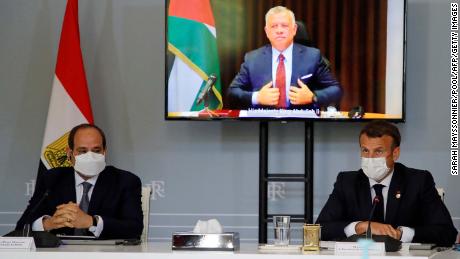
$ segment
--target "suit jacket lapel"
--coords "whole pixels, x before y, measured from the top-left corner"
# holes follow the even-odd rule
[[[400,172],[401,168],[398,164],[395,164],[394,170],[391,182],[389,187],[387,199],[386,215],[385,219],[385,223],[390,224],[392,224],[398,211],[400,203],[400,201],[404,191],[403,188],[404,186],[403,179]]]
[[[300,74],[299,69],[303,66],[299,65],[301,61],[301,60],[305,60],[303,57],[303,50],[300,48],[295,44],[293,45],[292,56],[292,68],[291,81],[291,85],[297,86],[297,80],[300,76]]]
[[[369,181],[367,177],[362,171],[361,168],[358,173],[356,189],[357,191],[358,210],[360,215],[359,215],[361,220],[368,220],[369,214],[372,207],[372,199],[370,190]]]
[[[272,68],[272,49],[271,45],[266,45],[266,46],[263,51],[263,56],[261,62],[265,65],[259,66],[262,70],[260,74],[263,78],[259,90],[263,86],[271,81],[273,81]]]
[[[108,189],[111,185],[110,179],[109,175],[111,173],[107,171],[107,167],[105,168],[103,172],[101,172],[97,180],[92,193],[88,210],[88,214],[93,215],[96,210],[97,212],[98,208],[100,208],[103,201],[104,196],[106,196],[108,192]]]
[[[58,205],[66,203],[70,202],[68,201],[76,202],[76,198],[75,177],[75,173],[73,167],[69,167],[64,169],[63,172],[58,173],[62,173],[62,177],[66,179],[61,180],[55,187],[56,188],[56,192],[58,195],[57,200],[58,198]]]
[[[71,201],[76,203],[76,193],[75,172],[73,167],[59,169],[59,172],[55,172],[60,175],[56,176],[59,178],[58,182],[52,183],[54,188],[53,187],[50,196],[51,202],[53,207],[54,206],[50,212],[54,214],[56,210],[55,206],[62,205],[60,204],[65,204]],[[60,233],[60,234],[64,233],[68,235],[72,235],[74,233],[74,229],[67,227],[63,228],[52,230],[52,233]]]

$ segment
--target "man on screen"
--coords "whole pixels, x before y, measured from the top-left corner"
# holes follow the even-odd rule
[[[230,107],[237,109],[258,108],[290,109],[301,108],[315,108],[328,105],[338,104],[342,93],[341,87],[334,77],[325,63],[319,50],[294,43],[294,39],[297,29],[293,12],[285,7],[278,6],[270,9],[265,15],[265,31],[271,45],[267,45],[246,54],[239,72],[231,83],[228,91]]]
[[[25,224],[31,223],[33,231],[51,231],[56,234],[77,235],[86,235],[104,238],[139,238],[143,229],[143,217],[141,205],[141,180],[133,174],[105,164],[106,146],[105,135],[101,129],[94,125],[88,124],[82,124],[73,128],[69,134],[67,155],[73,167],[64,167],[51,169],[38,178],[35,190],[27,208],[18,222],[15,229],[22,230]]]
[[[340,240],[355,234],[363,234],[367,231],[368,221],[373,203],[376,205],[370,226],[372,234],[381,235],[387,235],[403,242],[411,242],[434,243],[441,246],[451,246],[455,241],[457,231],[453,225],[452,218],[437,192],[432,175],[428,171],[409,168],[400,163],[394,163],[399,158],[401,137],[398,128],[390,123],[382,121],[375,121],[366,125],[358,136],[361,150],[361,170],[339,173],[334,188],[316,221],[322,226],[322,240]]]

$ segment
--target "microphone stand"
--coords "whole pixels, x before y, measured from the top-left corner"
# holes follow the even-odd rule
[[[41,205],[45,199],[49,196],[49,190],[46,190],[46,191],[41,198],[37,203],[30,211],[26,219],[25,223],[23,227],[22,234],[25,237],[30,237],[31,231],[31,219],[33,215]]]
[[[368,227],[365,235],[354,235],[347,238],[347,240],[353,242],[357,241],[362,244],[363,249],[367,249],[373,242],[383,242],[385,245],[385,250],[388,252],[393,252],[398,251],[401,247],[401,241],[393,238],[387,235],[376,235],[372,236],[371,223],[372,218],[377,204],[381,202],[378,196],[376,196],[373,201],[373,205],[369,216],[368,223]]]
[[[369,216],[367,229],[366,232],[366,239],[372,239],[371,225],[371,221],[375,210],[376,206],[380,201],[378,197],[379,196],[375,196],[375,198],[373,200],[373,205]]]
[[[203,88],[200,92],[198,96],[197,104],[199,105],[200,103],[204,101],[204,109],[199,112],[199,117],[206,117],[208,118],[219,117],[219,114],[216,113],[209,109],[209,95],[211,90],[213,86],[216,82],[217,78],[215,74],[211,74],[208,78],[204,87]]]
[[[207,91],[206,91],[203,98],[204,104],[204,109],[199,112],[201,118],[202,117],[207,117],[211,118],[215,117],[219,117],[219,114],[218,114],[213,111],[209,109],[209,94],[212,87]]]
[[[33,237],[36,247],[40,248],[43,247],[58,247],[61,243],[60,239],[53,234],[49,232],[45,231],[31,231],[31,222],[33,214],[35,214],[38,209],[42,204],[45,199],[49,196],[49,190],[47,190],[41,198],[33,208],[29,211],[27,216],[22,230],[14,230],[3,236],[16,237]]]
[[[371,222],[376,206],[380,201],[377,195],[373,200],[373,205],[371,211],[369,215],[367,228],[365,238],[363,239],[361,238],[357,240],[358,244],[362,247],[363,251],[363,258],[368,258],[369,256],[369,247],[375,242],[372,238],[371,226]]]

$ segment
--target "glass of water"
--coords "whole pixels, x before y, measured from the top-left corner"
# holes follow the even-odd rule
[[[290,216],[273,216],[274,230],[274,244],[276,245],[285,246],[289,245],[290,239]]]

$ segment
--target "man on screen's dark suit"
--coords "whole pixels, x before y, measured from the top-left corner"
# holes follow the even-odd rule
[[[322,240],[340,240],[355,234],[362,234],[366,232],[373,199],[377,194],[374,185],[383,184],[382,194],[384,218],[383,222],[376,219],[375,214],[371,221],[372,234],[387,235],[404,242],[412,242],[433,243],[443,246],[451,246],[455,241],[457,231],[453,225],[452,218],[437,192],[432,175],[428,171],[409,168],[399,163],[394,162],[399,156],[400,135],[398,129],[390,123],[377,121],[366,125],[361,132],[360,139],[362,162],[362,169],[357,171],[343,172],[339,173],[333,190],[316,221],[322,226]]]
[[[228,90],[230,108],[242,109],[263,107],[264,108],[285,108],[289,109],[302,108],[315,108],[321,106],[338,104],[342,93],[340,85],[331,73],[329,68],[325,63],[319,50],[317,49],[293,43],[297,28],[294,15],[290,10],[284,7],[278,6],[269,10],[266,15],[265,32],[271,44],[252,51],[246,54],[240,70],[232,82]],[[282,99],[281,87],[277,85],[278,70],[275,68],[281,64],[284,68],[286,77],[284,86],[286,99]],[[283,54],[283,61],[279,60],[279,54]]]
[[[64,167],[51,169],[38,178],[35,190],[27,208],[18,222],[16,228],[21,231],[25,223],[32,223],[32,229],[37,231],[44,230],[57,234],[76,235],[93,235],[100,238],[139,238],[143,229],[143,217],[141,205],[141,181],[137,176],[129,172],[105,165],[105,137],[102,131],[94,125],[82,124],[72,129],[69,135],[69,148],[68,153],[73,167]],[[84,183],[90,183],[87,202],[83,202],[84,198]],[[47,191],[48,194],[35,212],[32,211]],[[81,203],[86,203],[85,207]]]

